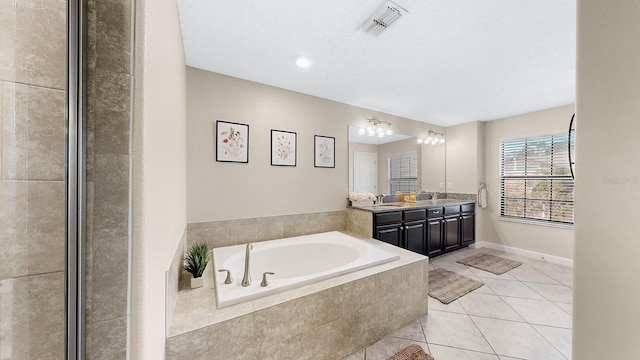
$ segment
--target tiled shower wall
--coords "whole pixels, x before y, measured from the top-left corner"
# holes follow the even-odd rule
[[[65,221],[65,130],[66,46],[66,2],[62,0],[22,0],[18,1],[0,1],[0,359],[64,359],[64,303]]]
[[[129,200],[130,156],[129,145],[131,117],[132,49],[131,33],[132,5],[130,0],[117,0],[111,1],[87,0],[87,11],[88,41],[87,48],[87,82],[88,172],[87,176],[88,200],[87,307],[86,317],[87,325],[87,359],[126,359],[129,243]]]

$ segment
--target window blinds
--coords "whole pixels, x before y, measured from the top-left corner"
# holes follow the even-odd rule
[[[411,154],[391,156],[389,159],[390,194],[394,194],[398,191],[407,192],[417,191],[417,156],[416,152]]]
[[[563,224],[573,224],[574,196],[574,183],[570,173],[568,155],[568,134],[562,134],[504,141],[501,147],[501,218],[516,218]]]

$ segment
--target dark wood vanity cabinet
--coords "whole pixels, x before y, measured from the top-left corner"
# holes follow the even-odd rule
[[[432,257],[467,246],[475,241],[475,203],[466,204],[380,213],[374,213],[374,238],[416,252]]]
[[[374,238],[401,247],[420,253],[424,253],[426,248],[425,238],[426,239],[426,209],[417,209],[415,210],[409,210],[374,214]]]

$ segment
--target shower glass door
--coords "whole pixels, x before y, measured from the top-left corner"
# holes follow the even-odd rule
[[[66,300],[65,291],[67,235],[67,134],[68,130],[67,117],[68,58],[67,49],[67,0],[0,0],[0,359],[64,359],[66,343]]]

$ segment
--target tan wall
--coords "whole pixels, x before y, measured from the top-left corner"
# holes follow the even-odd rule
[[[66,44],[66,1],[24,1],[0,1],[0,275],[0,357],[4,359],[25,359],[64,358],[65,302],[64,286],[65,272],[65,132]]]
[[[480,131],[481,123],[477,122],[472,122],[446,128],[446,192],[457,193],[476,193],[479,185],[479,165],[478,161],[479,147],[478,135]]]
[[[165,272],[169,269],[186,227],[186,68],[176,0],[136,1],[135,114],[133,141],[134,156],[133,161],[133,224],[131,318],[131,359],[163,359],[165,355]]]
[[[640,7],[638,3],[624,0],[600,1],[578,1],[577,94],[577,155],[575,230],[575,266],[573,359],[585,360],[600,359],[635,359],[640,352],[638,337],[640,333],[640,288],[636,287],[640,273],[637,223],[640,218],[640,161],[640,142],[637,137],[640,132],[640,56]]]
[[[420,189],[429,192],[445,192],[446,162],[445,150],[446,148],[446,143],[433,145],[428,144],[424,145],[420,145],[421,159],[419,171],[421,180]]]
[[[574,105],[568,105],[537,112],[491,121],[484,123],[484,177],[488,193],[488,207],[476,212],[483,217],[478,217],[477,238],[479,240],[571,259],[573,258],[573,230],[571,229],[503,221],[499,220],[500,206],[500,146],[501,140],[567,132],[570,118],[574,111]]]
[[[394,132],[414,136],[420,136],[430,129],[441,129],[436,126],[264,85],[187,67],[188,130],[187,141],[188,165],[187,173],[188,183],[188,222],[195,222],[271,216],[345,209],[348,188],[348,124],[360,125],[369,117],[375,116],[382,120],[393,123]],[[215,162],[214,129],[216,119],[249,124],[249,164]],[[270,166],[270,129],[298,132],[297,167]],[[313,168],[313,138],[315,134],[336,137],[336,169]]]

